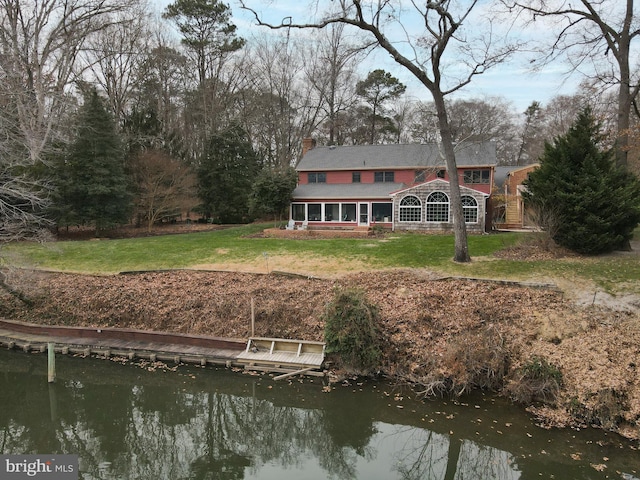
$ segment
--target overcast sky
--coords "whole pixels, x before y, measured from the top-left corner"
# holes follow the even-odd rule
[[[563,72],[567,69],[561,64],[547,67],[542,72],[534,73],[529,69],[529,57],[521,53],[508,62],[497,66],[474,78],[470,84],[466,86],[452,98],[482,98],[494,96],[500,97],[512,104],[515,112],[522,113],[534,101],[539,101],[544,105],[554,96],[562,94],[570,95],[576,93],[577,85],[582,78],[575,76],[568,80]],[[318,3],[321,7],[331,3],[327,0],[316,2],[309,0],[247,0],[248,4],[260,11],[269,22],[280,23],[285,17],[292,17],[292,22],[302,22],[318,17],[320,12],[311,11],[308,6]],[[407,93],[418,100],[431,101],[429,92],[403,67],[394,62],[386,52],[381,51],[368,56],[361,68],[363,77],[372,69],[381,68],[391,73],[408,87]],[[241,10],[238,0],[226,0],[232,10],[233,22],[238,28],[239,35],[246,38],[252,35],[282,34],[282,30],[276,33],[264,27],[257,27],[251,13]],[[412,26],[410,22],[404,22],[404,26],[408,33],[420,33],[420,25]],[[161,12],[171,0],[150,0]],[[301,30],[292,30],[291,35],[305,35]],[[544,35],[544,30],[536,32]]]

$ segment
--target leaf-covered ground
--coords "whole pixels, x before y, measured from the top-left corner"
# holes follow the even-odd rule
[[[365,290],[370,301],[379,307],[385,349],[383,371],[391,377],[424,385],[439,381],[463,385],[470,381],[469,364],[481,374],[486,369],[480,354],[489,338],[498,345],[504,358],[503,386],[513,381],[518,367],[537,355],[560,368],[563,378],[561,394],[549,404],[530,407],[544,423],[550,425],[596,425],[636,438],[640,437],[640,325],[638,313],[595,306],[579,306],[556,290],[529,288],[505,283],[436,278],[421,269],[350,274],[334,279],[322,279],[272,274],[190,271],[178,271],[107,276],[93,276],[23,271],[13,272],[9,281],[34,302],[30,308],[5,292],[0,293],[0,317],[39,323],[149,329],[245,339],[250,334],[251,298],[255,303],[256,335],[323,340],[323,311],[335,294],[335,289],[354,287]]]

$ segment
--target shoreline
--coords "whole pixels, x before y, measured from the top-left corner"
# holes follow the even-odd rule
[[[596,306],[577,306],[558,291],[481,280],[439,279],[417,271],[380,272],[350,275],[340,280],[226,272],[168,271],[104,277],[59,273],[29,272],[17,285],[33,299],[30,307],[1,297],[0,316],[47,325],[142,331],[160,331],[175,334],[237,339],[250,337],[248,298],[256,298],[256,336],[322,340],[324,327],[321,319],[324,308],[336,289],[356,286],[363,289],[380,310],[385,349],[381,371],[389,378],[418,386],[439,380],[478,390],[477,380],[469,373],[489,365],[480,354],[488,333],[502,342],[499,368],[503,369],[496,394],[507,396],[506,387],[514,382],[519,368],[533,357],[544,358],[562,371],[562,387],[555,397],[542,404],[524,405],[546,427],[597,427],[634,440],[640,438],[640,376],[635,369],[640,363],[640,324],[637,313],[617,311]]]

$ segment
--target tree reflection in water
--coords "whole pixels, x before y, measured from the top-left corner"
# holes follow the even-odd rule
[[[499,448],[482,444],[479,432],[468,432],[469,421],[460,412],[457,418],[424,429],[426,412],[411,415],[398,409],[381,395],[338,387],[330,393],[323,393],[318,383],[275,383],[268,377],[248,377],[224,371],[186,369],[175,372],[151,372],[128,366],[116,366],[103,361],[60,359],[57,384],[49,387],[46,382],[46,365],[38,358],[15,353],[0,353],[0,454],[51,453],[79,454],[82,479],[114,479],[118,478],[204,480],[208,479],[279,478],[326,478],[343,479],[362,478],[439,479],[486,478],[508,480],[540,474],[544,460],[507,452],[513,447],[514,437],[491,439]],[[555,458],[560,464],[556,471],[577,478],[603,478],[585,462],[577,469],[568,455]]]

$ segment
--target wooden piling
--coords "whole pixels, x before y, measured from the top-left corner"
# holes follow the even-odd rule
[[[55,382],[56,375],[55,366],[55,345],[53,342],[49,342],[47,346],[48,350],[48,383],[51,383]]]
[[[251,337],[255,337],[255,302],[253,296],[251,299]]]

